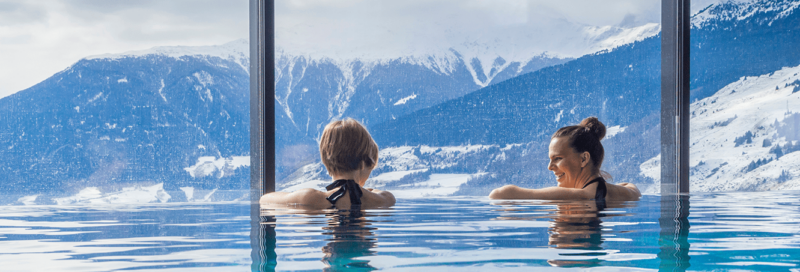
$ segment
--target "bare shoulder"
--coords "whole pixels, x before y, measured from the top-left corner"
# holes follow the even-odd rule
[[[634,184],[630,183],[621,183],[619,184],[608,184],[609,196],[611,199],[624,201],[637,200],[642,196],[639,190]]]
[[[309,188],[301,189],[291,193],[283,192],[276,192],[265,194],[260,200],[260,204],[283,204],[287,205],[291,204],[302,205],[312,208],[325,208],[327,205],[325,198],[326,194],[320,191]]]
[[[304,188],[306,189],[301,189],[295,192],[294,193],[297,200],[299,204],[304,204],[309,205],[314,204],[318,204],[318,203],[326,200],[327,194],[323,192],[314,189],[308,188]]]
[[[362,197],[364,204],[367,208],[376,207],[387,207],[392,206],[397,202],[393,194],[389,192],[376,189],[368,188],[364,188]]]

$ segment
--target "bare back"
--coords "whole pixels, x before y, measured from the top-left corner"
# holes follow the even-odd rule
[[[260,200],[260,204],[271,204],[300,205],[312,209],[324,209],[334,207],[340,209],[350,209],[352,205],[350,199],[349,192],[345,192],[345,194],[337,200],[333,205],[327,198],[336,193],[339,188],[337,187],[330,191],[324,192],[309,188],[299,190],[291,193],[283,192],[275,192],[264,195]],[[367,209],[391,206],[395,204],[396,200],[392,194],[386,191],[368,188],[362,188],[361,205],[361,209]]]

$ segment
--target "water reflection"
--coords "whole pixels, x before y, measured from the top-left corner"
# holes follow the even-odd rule
[[[689,219],[689,195],[671,195],[665,195],[661,197],[661,215],[659,219],[659,223],[661,230],[659,240],[660,252],[657,254],[661,262],[658,268],[662,271],[684,271],[690,267],[689,245],[688,238],[690,226]]]
[[[326,210],[288,209],[284,207],[272,207],[265,205],[261,207],[262,225],[266,226],[264,230],[267,237],[263,240],[268,242],[264,246],[265,252],[261,254],[271,265],[261,266],[258,271],[274,271],[277,264],[275,250],[277,242],[275,228],[281,223],[276,220],[277,215],[324,216],[327,222],[322,228],[323,240],[328,242],[321,249],[323,256],[320,261],[324,264],[323,271],[368,271],[377,270],[364,257],[375,255],[376,240],[373,232],[377,229],[372,226],[372,221],[366,218],[377,216],[361,210],[338,210],[334,209]],[[291,225],[298,222],[285,222]]]
[[[251,216],[251,257],[252,261],[251,266],[251,271],[274,271],[277,263],[276,245],[275,216],[266,216],[256,215],[254,218],[252,213]],[[259,203],[251,204],[251,212],[256,211],[260,213]]]
[[[556,248],[563,249],[574,249],[591,250],[594,252],[576,253],[563,253],[559,255],[580,256],[602,256],[606,253],[596,251],[602,250],[601,244],[603,243],[601,232],[602,228],[602,221],[597,204],[592,201],[588,202],[574,203],[559,203],[556,210],[549,228],[549,245]],[[548,263],[554,266],[565,267],[587,267],[600,265],[601,260],[594,258],[595,259],[575,260],[548,260]]]
[[[325,271],[339,271],[343,270],[354,271],[369,271],[376,269],[369,265],[369,261],[358,258],[375,255],[371,249],[375,247],[375,241],[373,231],[376,229],[372,227],[370,221],[365,218],[364,211],[358,210],[337,210],[327,215],[328,219],[328,226],[323,228],[324,230],[323,234],[331,236],[327,240],[328,244],[321,249],[325,255],[322,261],[325,265]]]
[[[601,223],[598,207],[592,202],[587,203],[563,203],[557,204],[557,208],[553,217],[553,222],[550,223],[549,231],[550,235],[549,240],[549,245],[559,248],[576,249],[598,250],[602,249]]]
[[[618,202],[598,203],[594,201],[534,201],[505,201],[501,202],[494,202],[495,205],[503,205],[504,209],[499,210],[505,215],[494,218],[501,220],[539,220],[546,219],[553,220],[549,223],[548,232],[548,246],[553,248],[569,250],[558,254],[561,258],[548,260],[547,263],[553,266],[564,267],[589,267],[600,266],[602,261],[600,257],[608,254],[603,248],[603,218],[633,215],[624,211],[616,212],[618,210],[636,207],[637,202]],[[531,215],[530,204],[535,204],[535,209],[540,215]],[[554,206],[554,208],[541,208],[547,206]]]

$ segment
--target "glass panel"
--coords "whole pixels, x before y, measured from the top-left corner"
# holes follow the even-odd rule
[[[800,35],[796,30],[800,17],[796,11],[797,2],[770,0],[766,1],[742,1],[713,3],[695,7],[697,14],[692,18],[691,49],[691,85],[692,93],[691,116],[691,192],[793,190],[800,188],[800,173],[797,166],[800,159],[800,115],[797,110],[800,106],[800,52],[797,48],[797,41]]]
[[[318,142],[325,125],[335,119],[354,118],[366,126],[380,147],[379,163],[365,186],[388,190],[398,197],[466,195],[486,196],[492,189],[509,184],[532,189],[556,185],[552,172],[548,170],[548,145],[552,134],[562,126],[575,125],[590,116],[596,116],[606,125],[604,170],[613,176],[614,183],[633,182],[644,192],[658,193],[660,173],[659,149],[660,139],[660,1],[622,1],[613,5],[589,1],[554,2],[550,1],[353,1],[339,2],[317,1],[277,1],[276,6],[276,131],[277,191],[294,191],[301,188],[323,189],[331,180],[319,159]]]
[[[74,271],[157,270],[190,271],[194,269],[243,271],[250,265],[249,213],[249,42],[248,1],[5,1],[0,1],[0,158],[0,261],[3,271]]]
[[[111,2],[39,3],[12,1],[3,3],[0,12],[0,54],[3,60],[0,91],[0,187],[6,196],[0,203],[66,204],[132,202],[175,202],[203,200],[231,200],[241,198],[246,192],[226,193],[232,190],[247,190],[249,185],[249,78],[248,5],[247,1],[214,1],[199,5],[173,1],[168,3]]]

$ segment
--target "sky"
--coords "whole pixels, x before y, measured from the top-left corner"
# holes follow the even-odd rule
[[[563,44],[563,40],[575,39],[580,26],[615,26],[624,25],[629,27],[660,22],[660,0],[570,0],[566,1],[534,0],[416,0],[390,1],[352,0],[328,1],[324,0],[297,0],[293,1],[276,1],[276,46],[293,54],[311,53],[323,56],[336,56],[340,58],[394,58],[412,55],[435,54],[450,48],[487,46],[489,51],[508,52],[523,50],[522,54],[540,53],[553,50]],[[561,48],[563,55],[570,56],[586,54],[579,48]]]
[[[215,45],[249,37],[249,0],[147,0],[125,1],[91,0],[52,1],[46,0],[36,1],[0,0],[0,98],[30,87],[67,68],[86,56],[146,49],[156,46],[181,45]]]
[[[560,37],[558,27],[566,23],[578,25],[631,27],[660,22],[660,0],[566,0],[562,1],[538,0],[276,0],[276,45],[287,50],[343,55],[374,54],[390,56],[416,53],[423,49],[448,47],[471,42],[508,45],[540,42],[544,51],[559,44],[546,42],[548,37]],[[148,0],[124,1],[90,0],[52,1],[0,0],[0,98],[33,86],[87,56],[147,49],[156,46],[223,44],[237,39],[249,37],[249,2],[245,0]],[[693,0],[692,10],[696,11],[719,0]],[[532,26],[550,31],[530,31]]]

